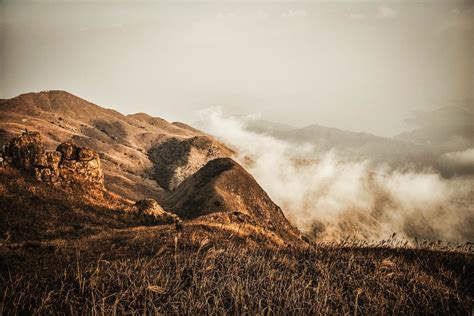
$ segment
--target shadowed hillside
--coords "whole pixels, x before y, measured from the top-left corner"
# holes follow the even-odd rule
[[[271,200],[250,174],[230,158],[219,158],[209,162],[197,172],[182,183],[165,202],[165,206],[183,218],[197,218],[206,215],[210,221],[236,222],[242,225],[251,225],[263,231],[281,244],[291,241],[297,244],[301,243],[301,233],[290,224],[283,214],[282,210]]]

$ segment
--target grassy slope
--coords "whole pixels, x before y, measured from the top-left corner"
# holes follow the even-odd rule
[[[65,197],[64,193],[41,184],[34,185],[13,171],[1,174],[1,229],[4,238],[0,246],[1,261],[0,286],[1,314],[12,314],[22,311],[49,313],[92,312],[110,313],[125,311],[138,314],[144,311],[181,314],[200,313],[291,313],[334,314],[359,312],[369,314],[413,313],[468,314],[473,310],[474,282],[474,256],[470,248],[444,248],[434,245],[422,245],[415,249],[395,244],[355,244],[313,245],[312,249],[277,248],[267,245],[257,236],[244,236],[237,231],[218,225],[206,225],[199,221],[187,223],[179,232],[172,226],[143,227],[130,213],[120,211],[127,204],[110,196],[89,201],[78,195]]]

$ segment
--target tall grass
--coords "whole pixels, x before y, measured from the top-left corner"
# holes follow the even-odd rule
[[[329,245],[317,245],[310,250],[288,249],[250,248],[232,243],[217,245],[207,239],[194,243],[177,237],[172,242],[165,244],[152,254],[138,254],[126,257],[107,259],[107,254],[86,263],[82,253],[77,253],[72,260],[65,265],[61,273],[45,274],[40,270],[30,274],[16,273],[4,273],[1,280],[3,314],[16,314],[24,312],[39,314],[251,314],[460,314],[468,315],[473,311],[474,271],[474,259],[470,248],[434,250],[427,247],[396,247],[386,244],[377,246],[348,243]]]

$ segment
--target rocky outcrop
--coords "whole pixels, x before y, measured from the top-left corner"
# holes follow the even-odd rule
[[[4,150],[5,159],[10,162],[15,166],[19,168],[26,169],[31,169],[35,166],[40,164],[44,162],[45,158],[45,153],[40,133],[36,132],[24,132],[21,136],[13,138]]]
[[[162,224],[171,224],[173,223],[180,226],[182,223],[180,219],[177,215],[167,212],[158,204],[156,200],[152,199],[144,199],[138,201],[134,204],[133,209],[136,214],[144,223],[149,225]]]
[[[69,185],[74,183],[82,185],[91,185],[100,188],[104,188],[104,178],[101,166],[99,155],[91,149],[84,147],[79,147],[71,143],[63,143],[59,145],[55,151],[45,152],[40,133],[26,131],[19,136],[13,138],[3,150],[2,156],[5,162],[10,164],[20,169],[24,169],[33,173],[38,181],[65,185]]]

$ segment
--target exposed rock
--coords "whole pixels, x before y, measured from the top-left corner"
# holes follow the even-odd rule
[[[93,159],[94,157],[95,152],[91,149],[86,147],[81,147],[83,148],[79,148],[78,153],[78,160],[81,161],[89,161]]]
[[[62,181],[69,182],[74,182],[79,183],[84,182],[101,186],[103,186],[104,179],[101,166],[98,155],[92,159],[88,161],[70,160],[65,160],[63,159],[59,165],[59,169],[60,177]]]
[[[44,158],[45,153],[40,133],[38,132],[31,132],[25,131],[21,136],[13,138],[10,142],[7,148],[6,154],[11,157],[13,165],[19,168],[26,169],[30,169],[37,165],[41,164]]]
[[[57,168],[57,167],[61,161],[62,156],[60,152],[56,151],[51,151],[53,152],[47,152],[45,156],[46,156],[46,160],[44,164],[42,164],[43,167],[52,168]]]
[[[133,208],[137,215],[143,219],[145,223],[150,225],[157,224],[170,224],[175,223],[177,226],[182,224],[180,219],[177,215],[167,212],[158,204],[156,200],[152,199],[144,199],[136,202]]]
[[[82,185],[85,184],[95,186],[99,188],[104,188],[104,178],[101,166],[99,155],[90,149],[83,147],[78,147],[71,143],[62,143],[57,147],[57,151],[47,152],[44,151],[41,135],[37,132],[30,132],[26,131],[21,135],[12,139],[7,147],[6,155],[11,161],[14,166],[33,172],[38,181],[68,185],[74,183]]]
[[[69,160],[73,160],[77,158],[77,154],[78,150],[77,146],[71,143],[62,143],[57,147],[56,151],[60,152],[62,154],[62,158],[65,159]]]

